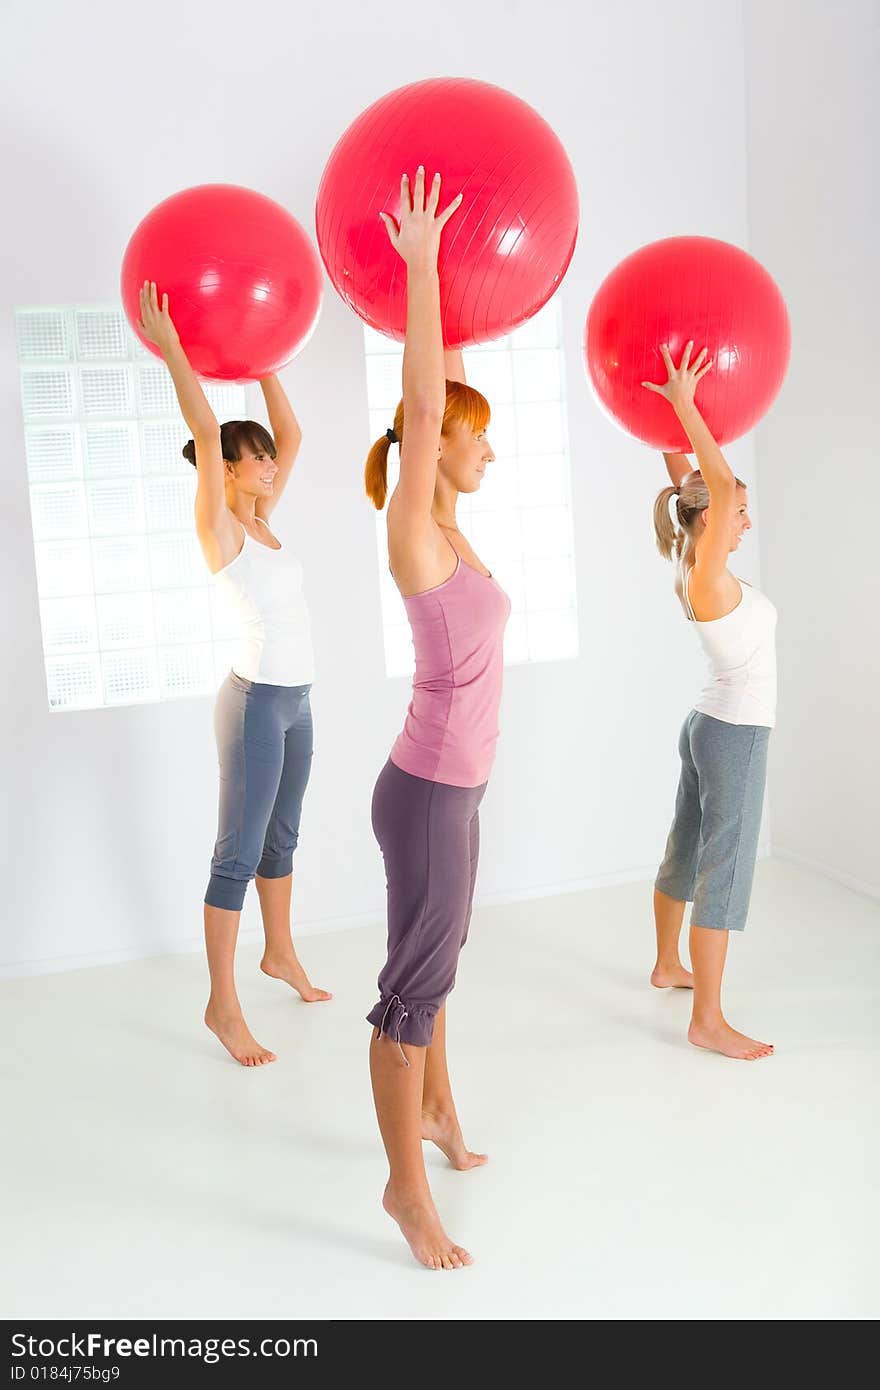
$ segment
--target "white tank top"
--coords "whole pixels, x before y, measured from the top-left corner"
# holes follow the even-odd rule
[[[687,609],[709,661],[709,678],[693,708],[730,724],[774,727],[776,714],[777,682],[775,639],[777,609],[763,593],[740,580],[741,599],[737,607],[723,617],[708,621],[697,620],[691,606],[688,589],[690,574],[690,569],[682,573],[682,587]]]
[[[309,684],[313,679],[313,656],[308,612],[303,592],[303,571],[299,560],[283,547],[275,549],[254,540],[245,531],[242,549],[232,561],[211,578],[224,595],[238,631],[233,669],[237,675],[256,683],[289,686]]]

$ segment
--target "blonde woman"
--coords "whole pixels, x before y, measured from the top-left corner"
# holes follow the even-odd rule
[[[709,671],[704,688],[684,722],[679,741],[681,768],[674,818],[653,893],[658,956],[651,979],[656,987],[693,987],[693,1011],[688,1033],[689,1042],[734,1059],[755,1060],[772,1055],[773,1046],[740,1033],[726,1021],[721,1008],[721,987],[730,931],[742,931],[746,923],[760,828],[770,732],[776,716],[775,608],[765,595],[737,578],[727,566],[751,525],[745,484],[735,477],[694,402],[696,385],[712,366],[705,348],[691,362],[692,341],[675,367],[667,346],[661,348],[668,381],[642,384],[667,399],[688,436],[700,468],[692,472],[687,455],[665,455],[672,483],[659,494],[654,509],[656,540],[662,556],[675,561],[677,597],[708,659]],[[680,963],[679,942],[685,904],[693,901],[689,943],[693,976]],[[673,524],[668,509],[674,498],[677,524]]]

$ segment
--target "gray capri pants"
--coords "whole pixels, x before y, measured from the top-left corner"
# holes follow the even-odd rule
[[[376,782],[372,805],[372,825],[383,854],[387,886],[388,956],[378,980],[380,1000],[366,1017],[382,1033],[398,1042],[427,1047],[432,1041],[435,1017],[455,983],[459,953],[468,936],[479,853],[479,806],[487,785],[464,788],[420,778],[403,771],[389,759]]]
[[[257,874],[264,878],[283,878],[292,873],[293,852],[297,845],[302,803],[310,773],[313,748],[313,730],[308,685],[285,686],[257,683],[231,672],[219,689],[215,709],[215,726],[220,772],[219,824],[205,904],[223,909],[241,911],[248,882]]]
[[[761,822],[770,730],[767,726],[732,724],[693,710],[684,721],[678,742],[682,765],[673,821],[655,886],[665,894],[679,901],[693,901],[691,921],[696,926],[741,931],[746,924]]]

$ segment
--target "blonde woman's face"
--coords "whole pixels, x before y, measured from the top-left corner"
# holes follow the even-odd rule
[[[731,554],[737,551],[744,536],[753,526],[748,511],[748,498],[746,489],[738,486],[736,494],[736,509],[731,529],[729,550]],[[706,508],[700,515],[700,521],[704,526],[708,520],[710,508]]]
[[[748,512],[748,499],[746,489],[737,487],[737,504],[731,546],[731,553],[737,550],[746,532],[751,529],[752,524]]]
[[[451,428],[449,433],[441,435],[438,468],[442,475],[461,493],[471,493],[479,490],[488,464],[495,460],[486,432],[474,433],[466,426],[456,423]]]

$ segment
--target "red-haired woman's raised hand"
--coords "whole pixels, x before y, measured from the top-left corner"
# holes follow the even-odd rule
[[[164,355],[179,344],[179,338],[168,309],[168,295],[163,293],[160,307],[156,283],[145,281],[139,293],[140,320],[139,327],[144,336],[156,345]]]
[[[678,368],[673,363],[667,344],[660,345],[660,350],[667,372],[667,381],[661,385],[645,381],[641,383],[644,388],[662,395],[670,402],[677,413],[693,404],[696,387],[702,378],[714,365],[712,361],[707,359],[707,350],[704,346],[692,364],[690,359],[694,344],[691,340],[685,346]]]
[[[410,269],[436,270],[441,232],[449,219],[458,209],[464,194],[458,194],[441,214],[437,212],[441,188],[441,175],[436,173],[426,195],[424,166],[419,166],[412,189],[408,175],[404,174],[401,181],[401,210],[400,225],[386,212],[380,213],[392,244]]]

